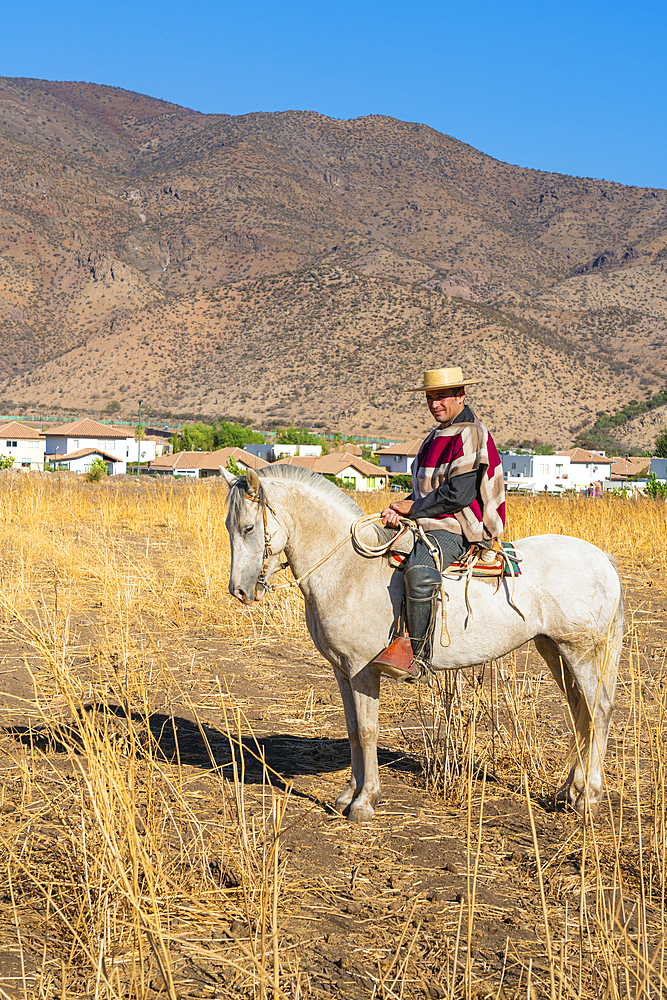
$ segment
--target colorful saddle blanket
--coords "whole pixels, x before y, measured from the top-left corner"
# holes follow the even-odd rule
[[[495,578],[507,576],[521,576],[520,564],[521,556],[515,549],[513,544],[509,542],[503,542],[504,555],[497,551],[475,547],[473,558],[477,552],[477,560],[473,563],[472,576],[482,578]],[[469,561],[456,561],[443,570],[443,575],[450,577],[468,576],[469,568]],[[493,553],[493,559],[489,561],[481,557]]]

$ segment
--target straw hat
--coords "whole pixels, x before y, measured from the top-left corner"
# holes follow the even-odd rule
[[[405,390],[410,392],[434,391],[444,389],[462,387],[469,385],[480,384],[482,380],[476,380],[464,379],[461,367],[451,367],[453,368],[434,369],[425,371],[423,377],[423,384],[417,388]]]

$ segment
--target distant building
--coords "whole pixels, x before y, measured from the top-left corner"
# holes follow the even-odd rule
[[[279,464],[297,465],[311,470],[320,474],[333,476],[341,480],[346,488],[351,490],[368,491],[386,488],[390,478],[389,474],[383,469],[347,452],[336,452],[322,457],[295,456],[280,460]]]
[[[424,438],[415,438],[410,441],[398,442],[374,452],[382,467],[392,474],[411,474],[414,460],[418,453]]]
[[[502,453],[501,458],[506,489],[519,489],[534,492],[548,492],[557,493],[572,488],[570,459],[566,456],[558,455],[539,455],[508,453]]]
[[[604,452],[588,451],[581,448],[574,448],[558,453],[557,458],[569,458],[570,464],[570,486],[585,488],[603,480],[611,478],[611,467],[614,461],[606,456]]]
[[[158,457],[149,463],[149,469],[152,474],[182,476],[197,479],[220,475],[220,466],[226,467],[231,457],[240,468],[251,468],[257,470],[269,464],[262,459],[239,448],[228,447],[211,452],[201,452],[183,451]]]
[[[45,430],[46,452],[52,461],[58,461],[84,449],[96,449],[112,457],[113,473],[126,473],[128,442],[134,442],[133,436],[129,437],[126,429],[103,424],[89,418],[83,419]]]
[[[269,460],[276,461],[284,457],[317,457],[321,456],[322,450],[322,445],[293,444],[289,443],[274,443],[271,448]]]
[[[53,465],[55,470],[64,470],[84,474],[90,471],[91,466],[96,459],[100,459],[105,462],[108,475],[119,474],[125,467],[123,459],[107,453],[99,448],[87,447],[68,453],[62,457],[55,455],[46,455],[47,460]]]
[[[610,479],[615,482],[622,482],[639,478],[645,478],[649,473],[651,466],[653,460],[648,457],[643,458],[629,457],[624,458],[619,456],[612,459],[612,464],[610,470]]]
[[[16,421],[0,426],[0,455],[14,459],[13,468],[18,468],[26,470],[42,471],[44,467],[44,460],[46,445],[46,441],[40,431]]]

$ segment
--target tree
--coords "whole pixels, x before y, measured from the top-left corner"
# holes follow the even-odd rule
[[[105,412],[110,413],[116,413],[121,410],[121,406],[120,402],[114,399],[109,402],[105,408]]]
[[[14,457],[12,456],[0,455],[0,470],[8,469],[13,467],[14,463]]]
[[[662,458],[667,458],[667,427],[661,431],[656,439],[654,450],[655,456]]]
[[[86,478],[88,482],[99,482],[102,478],[108,474],[106,462],[102,458],[98,457],[92,461],[89,469],[86,474]]]
[[[237,463],[233,456],[230,455],[225,467],[231,474],[237,477],[245,475],[245,469]]]
[[[138,441],[145,438],[145,427],[143,423],[142,424],[138,424],[135,430],[134,439]]]

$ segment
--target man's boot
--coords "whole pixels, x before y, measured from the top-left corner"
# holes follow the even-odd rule
[[[380,670],[396,679],[416,680],[431,667],[432,641],[435,622],[437,599],[441,584],[441,574],[433,567],[425,565],[414,565],[404,572],[407,635],[398,636],[373,662]]]

